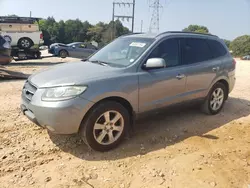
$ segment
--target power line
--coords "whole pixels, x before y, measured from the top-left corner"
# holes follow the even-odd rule
[[[135,12],[135,0],[134,0],[131,2],[117,1],[113,2],[113,10],[112,17],[113,25],[113,29],[112,38],[115,38],[115,25],[114,23],[115,19],[121,19],[123,22],[126,18],[127,21],[133,20],[132,21],[131,29],[133,33],[134,32],[134,28]],[[132,8],[132,14],[116,14],[116,9],[118,5],[119,7],[120,8],[129,9],[131,10]]]

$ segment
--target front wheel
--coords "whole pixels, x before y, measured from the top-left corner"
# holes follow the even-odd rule
[[[62,58],[66,58],[68,56],[68,52],[66,50],[62,50],[59,52],[59,56]]]
[[[85,119],[81,125],[80,134],[84,142],[91,148],[97,151],[101,151],[102,152],[110,150],[116,147],[120,144],[124,137],[126,133],[129,126],[130,120],[129,114],[126,108],[119,103],[111,101],[106,101],[97,105],[90,111]]]
[[[207,97],[202,106],[203,113],[204,112],[208,114],[214,115],[219,113],[223,107],[224,103],[226,99],[227,94],[226,92],[226,88],[224,84],[220,83],[216,83],[212,88],[209,93]]]

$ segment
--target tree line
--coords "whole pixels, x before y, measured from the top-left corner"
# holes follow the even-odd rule
[[[120,36],[129,33],[129,29],[123,26],[119,20],[109,22],[109,23],[100,22],[94,25],[91,24],[87,21],[82,22],[81,20],[77,19],[64,21],[62,20],[58,22],[52,17],[48,17],[47,19],[43,19],[39,21],[40,28],[43,32],[44,38],[44,44],[49,45],[55,42],[63,43],[80,42],[89,42],[93,41],[97,42],[100,46],[104,45],[112,41],[112,39]]]
[[[124,27],[122,23],[118,20],[109,22],[109,23],[100,22],[94,25],[91,24],[87,21],[82,22],[81,20],[77,19],[64,21],[62,20],[58,22],[52,17],[48,17],[47,19],[40,20],[39,23],[40,27],[43,32],[44,37],[45,45],[49,45],[54,42],[65,43],[78,42],[76,41],[85,42],[89,42],[94,41],[98,43],[100,47],[107,44],[115,38],[130,32],[128,28]],[[234,56],[238,57],[250,54],[250,35],[245,35],[236,38],[232,41],[227,40],[223,39],[225,43],[232,52]],[[210,33],[208,28],[204,26],[198,25],[189,25],[188,27],[183,29],[183,31],[188,32],[205,33],[209,34]],[[114,27],[114,32],[112,31]]]

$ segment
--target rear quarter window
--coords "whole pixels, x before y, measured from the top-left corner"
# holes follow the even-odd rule
[[[215,40],[207,40],[209,46],[211,50],[214,57],[215,58],[221,57],[227,54],[227,51],[223,45],[219,42]]]

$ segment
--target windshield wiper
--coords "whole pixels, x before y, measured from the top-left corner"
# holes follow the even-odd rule
[[[109,66],[109,63],[104,62],[102,61],[96,60],[94,61],[90,61],[88,62],[94,63],[105,66]]]

